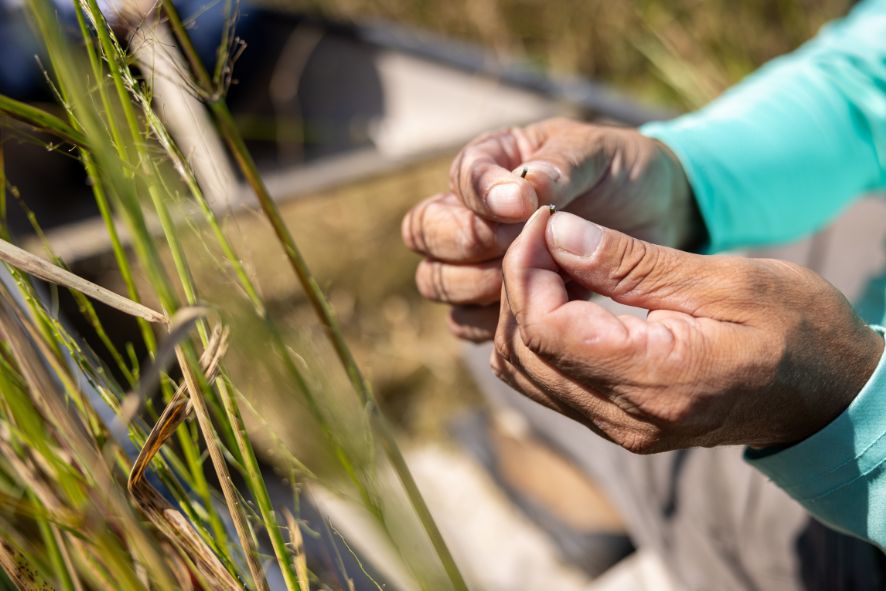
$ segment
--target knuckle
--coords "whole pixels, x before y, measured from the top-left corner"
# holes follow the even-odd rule
[[[450,187],[466,206],[480,212],[484,212],[486,193],[490,187],[488,180],[485,176],[486,166],[478,166],[479,161],[489,163],[490,155],[498,166],[512,169],[521,159],[517,139],[512,129],[501,129],[480,135],[464,147],[454,161],[450,169]]]
[[[500,265],[496,263],[490,266],[484,273],[482,284],[483,282],[484,299],[489,300],[484,303],[491,304],[499,301],[501,295],[503,280],[502,271]]]
[[[453,303],[465,303],[484,306],[493,304],[499,300],[501,293],[502,278],[500,269],[496,266],[479,269],[462,279],[459,286],[459,293],[455,295]]]
[[[652,405],[648,410],[648,414],[661,424],[675,426],[684,424],[692,419],[696,415],[694,406],[689,397],[683,398],[668,397],[665,402]]]
[[[504,371],[504,365],[499,355],[495,353],[490,357],[489,364],[490,368],[493,374],[499,379],[503,379]]]
[[[416,285],[421,295],[429,300],[453,304],[478,305],[488,305],[497,301],[501,292],[501,272],[497,265],[453,265],[433,260],[426,259],[419,263],[416,273]]]
[[[544,356],[549,356],[552,352],[550,340],[545,326],[538,322],[524,322],[520,327],[520,332],[521,338],[526,348],[537,355]]]
[[[613,291],[618,294],[625,295],[641,290],[650,288],[649,282],[654,275],[654,270],[659,266],[661,250],[653,247],[644,241],[631,239],[621,239],[618,246],[617,258],[618,262],[610,271],[609,278],[613,285]]]
[[[451,333],[461,339],[473,342],[479,343],[491,340],[494,335],[494,331],[480,319],[467,317],[464,318],[459,307],[455,306],[451,310],[447,318],[448,327]]]
[[[455,231],[453,236],[453,240],[456,251],[466,258],[475,259],[482,258],[488,255],[494,256],[496,248],[496,238],[492,229],[479,218],[471,213],[469,218],[454,224]]]
[[[647,455],[661,451],[661,440],[657,430],[652,429],[650,430],[632,430],[620,436],[617,443],[626,450],[637,455]]]
[[[449,175],[450,190],[461,199],[460,187],[462,174],[462,166],[464,162],[466,151],[470,148],[471,144],[469,144],[463,148],[455,158],[450,166]]]
[[[401,222],[401,238],[404,244],[411,250],[415,250],[415,246],[414,235],[412,226],[413,222],[413,210],[406,213]]]
[[[422,253],[427,251],[424,228],[424,219],[427,208],[427,203],[421,203],[408,212],[401,223],[401,236],[404,243],[409,249],[415,252]]]
[[[414,251],[424,253],[428,252],[427,236],[428,232],[428,219],[430,211],[443,196],[438,194],[424,200],[414,207],[405,215],[401,224],[401,234],[403,241],[407,247]]]
[[[494,352],[494,359],[499,357],[499,361],[504,360],[511,360],[511,351],[510,340],[503,330],[497,330],[493,338]]]
[[[446,282],[442,265],[433,261],[423,260],[419,265],[416,272],[416,283],[418,290],[422,296],[428,299],[436,301],[445,301],[448,293]]]
[[[515,380],[507,360],[503,358],[494,351],[490,358],[490,368],[493,374],[501,381],[514,387],[515,385]]]

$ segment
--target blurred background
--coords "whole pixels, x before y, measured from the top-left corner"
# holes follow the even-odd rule
[[[814,34],[824,22],[844,14],[854,2],[850,0],[754,0],[738,3],[721,0],[630,0],[611,3],[604,0],[545,2],[534,0],[491,0],[439,2],[388,0],[326,0],[303,3],[305,12],[348,22],[364,22],[378,19],[417,28],[450,39],[473,43],[485,48],[494,59],[509,61],[517,60],[554,75],[580,76],[610,84],[635,98],[678,109],[699,106],[767,60],[791,50]],[[281,2],[274,5],[282,8],[292,3]]]
[[[307,261],[331,299],[359,361],[370,378],[386,415],[395,423],[418,481],[458,557],[487,589],[590,589],[591,580],[631,550],[617,514],[595,486],[518,416],[489,410],[480,369],[467,366],[463,347],[447,334],[445,308],[421,300],[411,279],[418,259],[401,245],[399,227],[403,214],[423,197],[446,190],[449,163],[461,144],[483,131],[559,115],[632,125],[699,107],[768,60],[793,49],[852,6],[849,0],[652,0],[543,2],[535,0],[319,0],[315,1],[242,3],[231,47],[228,102]],[[40,253],[44,239],[80,276],[125,293],[95,207],[77,162],[16,134],[12,123],[4,137],[10,193],[9,223],[19,242]],[[222,171],[216,206],[278,323],[299,342],[310,342],[310,307],[294,279],[282,271],[280,250],[224,155],[207,154],[205,165]],[[53,98],[33,57],[40,49],[29,37],[20,8],[6,4],[0,29],[0,92],[41,105]],[[222,3],[182,3],[200,53],[211,64],[225,25]],[[137,340],[136,323],[107,311],[116,341]],[[157,87],[157,101],[167,120],[174,122],[180,103]],[[263,417],[277,433],[288,433],[287,414]],[[77,323],[76,305],[62,295],[59,303]],[[78,329],[101,347],[85,320]],[[45,235],[34,232],[31,215],[42,225]],[[265,425],[253,425],[253,436],[260,440]],[[339,510],[331,499],[326,509],[334,518]]]

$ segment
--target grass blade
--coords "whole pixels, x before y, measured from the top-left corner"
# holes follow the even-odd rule
[[[0,239],[0,260],[24,272],[54,284],[60,285],[79,292],[122,312],[155,323],[166,322],[166,316],[161,313],[82,278],[78,276],[4,240]]]
[[[87,147],[87,139],[83,134],[69,125],[61,119],[43,110],[0,94],[0,111],[33,127],[52,134],[65,141],[83,148]]]
[[[184,516],[162,497],[144,476],[150,462],[187,416],[188,408],[188,398],[183,384],[164,410],[148,437],[130,471],[127,486],[131,497],[148,520],[196,567],[211,589],[226,591],[241,590],[242,586],[225,567],[217,556],[197,534]],[[201,358],[201,365],[206,376],[211,379],[217,374],[220,360],[227,347],[227,331],[220,328],[213,332],[209,345]]]

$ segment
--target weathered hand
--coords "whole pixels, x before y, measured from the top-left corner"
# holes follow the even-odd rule
[[[474,340],[490,339],[497,321],[501,279],[501,258],[525,221],[540,204],[549,204],[649,241],[678,247],[688,245],[702,227],[682,168],[663,145],[633,130],[585,124],[565,119],[552,119],[526,127],[484,135],[469,143],[456,158],[450,172],[450,193],[429,197],[406,215],[402,227],[405,244],[426,257],[417,270],[416,280],[421,293],[429,299],[454,304],[450,325],[457,336]]]
[[[647,243],[564,212],[553,215],[544,207],[531,218],[503,260],[504,289],[491,366],[499,377],[531,398],[577,420],[632,452],[647,453],[686,447],[737,444],[767,446],[800,441],[825,426],[849,404],[873,372],[883,349],[883,339],[860,321],[842,295],[822,278],[802,267],[779,261],[723,256],[701,256]],[[594,302],[569,299],[564,276],[593,291],[625,304],[650,310],[646,319],[611,314]]]

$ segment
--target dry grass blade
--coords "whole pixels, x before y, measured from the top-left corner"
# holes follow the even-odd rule
[[[133,492],[133,498],[141,511],[157,530],[163,536],[184,556],[190,561],[200,578],[205,581],[209,589],[221,591],[242,591],[244,586],[227,571],[213,552],[197,534],[190,523],[181,512],[172,507],[168,501],[151,485],[143,480]]]
[[[165,443],[173,434],[178,426],[184,421],[191,410],[185,384],[181,384],[176,391],[173,397],[164,409],[148,436],[139,454],[134,463],[129,476],[128,486],[131,491],[143,482],[144,473],[151,460]],[[210,381],[216,377],[221,359],[227,350],[229,330],[218,325],[213,331],[206,348],[201,356],[200,363],[207,377]]]
[[[253,538],[240,503],[238,493],[234,487],[221,449],[221,445],[212,423],[208,408],[198,379],[188,361],[188,357],[184,347],[180,346],[176,351],[186,384],[191,396],[191,401],[215,471],[233,524],[243,549],[248,568],[258,591],[270,591],[261,566],[258,561]]]
[[[187,557],[212,589],[227,590],[242,590],[243,586],[226,570],[216,555],[195,532],[192,526],[180,511],[172,507],[143,476],[151,460],[188,415],[188,399],[185,385],[181,385],[151,431],[133,466],[128,479],[128,490],[134,502],[151,523],[182,555]],[[201,358],[201,365],[207,377],[211,380],[217,374],[220,361],[227,348],[228,332],[226,328],[216,327]]]
[[[105,520],[114,522],[115,530],[125,535],[126,548],[137,562],[143,562],[152,569],[158,588],[173,589],[172,577],[156,548],[139,524],[116,481],[84,423],[84,417],[72,412],[64,396],[77,388],[64,366],[60,364],[39,332],[18,306],[4,284],[0,281],[0,337],[6,341],[13,360],[29,390],[35,408],[45,419],[59,445],[70,453],[78,472],[88,475],[95,498],[91,500],[95,507],[100,507]]]
[[[51,283],[57,284],[80,292],[107,305],[127,314],[135,316],[151,322],[166,322],[165,315],[86,280],[0,238],[0,260],[22,271]]]
[[[290,536],[290,541],[295,557],[295,567],[298,578],[299,587],[301,591],[309,591],[309,577],[303,540],[299,525],[292,513],[288,509],[284,509],[284,515]]]
[[[65,572],[70,576],[70,583],[73,591],[84,591],[83,586],[77,573],[74,567],[73,562],[67,542],[67,534],[63,532],[57,524],[49,524],[48,527],[59,552],[59,557],[64,566]]]
[[[49,512],[61,512],[64,506],[62,502],[56,495],[49,484],[45,482],[31,458],[31,449],[22,450],[23,459],[19,455],[8,442],[5,435],[6,425],[0,431],[0,457],[4,458],[11,470],[21,482],[26,483],[32,493],[38,498],[45,509]]]
[[[194,582],[189,567],[176,553],[175,549],[164,543],[164,554],[169,557],[170,567],[180,586],[179,591],[195,591]]]
[[[42,579],[38,573],[33,570],[27,557],[5,541],[0,538],[0,565],[18,589],[25,591],[52,591],[53,587],[49,583]]]
[[[194,306],[179,309],[169,321],[170,332],[155,351],[153,360],[142,373],[137,390],[125,396],[121,403],[116,417],[108,429],[117,440],[123,440],[126,436],[126,431],[131,420],[138,412],[142,404],[160,383],[162,374],[166,371],[175,358],[175,348],[187,335],[196,322],[207,315],[208,309],[201,307]],[[177,393],[173,401],[186,399],[183,385]],[[210,342],[204,356],[212,350]]]

